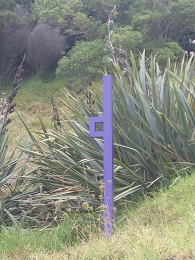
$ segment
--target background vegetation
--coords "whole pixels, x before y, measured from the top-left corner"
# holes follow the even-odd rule
[[[189,175],[194,168],[195,158],[195,114],[194,53],[195,43],[194,18],[195,8],[192,0],[180,1],[122,1],[118,0],[102,1],[77,0],[73,1],[45,1],[41,0],[27,1],[0,1],[0,85],[2,96],[0,103],[0,223],[2,234],[10,236],[9,230],[24,232],[30,232],[28,228],[43,230],[50,228],[67,243],[77,242],[81,240],[88,240],[94,232],[101,232],[102,228],[103,196],[104,192],[102,151],[103,140],[89,138],[89,117],[102,113],[102,103],[101,82],[102,74],[112,73],[115,79],[114,94],[114,185],[115,204],[120,218],[122,210],[131,205],[141,196],[149,194],[163,186],[169,186],[180,176]],[[144,257],[157,257],[161,254],[155,249],[148,256],[143,253]],[[120,251],[114,255],[123,256],[127,253]],[[17,103],[19,115],[13,114]],[[69,232],[66,238],[58,234]],[[187,245],[188,255],[192,253]],[[64,223],[63,227],[53,228]],[[13,81],[12,88],[7,87]],[[148,215],[152,216],[151,208]],[[192,222],[186,222],[188,227]]]
[[[25,78],[37,73],[43,78],[48,79],[48,75],[54,74],[57,67],[57,74],[63,74],[68,80],[67,84],[82,85],[86,85],[91,80],[96,80],[101,78],[101,70],[107,68],[106,62],[108,57],[108,39],[107,26],[111,31],[114,23],[113,41],[117,47],[136,53],[145,49],[147,56],[152,53],[157,55],[157,60],[162,67],[166,67],[166,61],[168,57],[173,61],[180,61],[185,51],[187,55],[195,51],[195,45],[191,41],[195,39],[194,22],[194,17],[195,9],[193,0],[162,1],[126,0],[111,0],[101,1],[97,0],[89,1],[88,0],[54,1],[37,0],[33,1],[5,0],[1,0],[0,5],[0,78],[1,85],[7,79],[13,77],[15,68],[19,65],[25,51],[26,59],[24,64],[26,71]]]

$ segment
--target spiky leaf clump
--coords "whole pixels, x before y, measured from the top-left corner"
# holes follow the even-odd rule
[[[159,185],[168,185],[174,177],[194,167],[195,160],[194,137],[195,116],[194,111],[194,86],[193,79],[194,63],[192,59],[187,62],[183,60],[179,67],[173,68],[168,64],[164,72],[160,71],[155,58],[151,57],[150,64],[147,66],[144,52],[140,58],[139,69],[137,67],[132,53],[125,69],[122,73],[120,66],[115,64],[114,117],[114,167],[115,189],[115,201],[121,202],[126,201],[136,192],[150,189]],[[83,210],[76,198],[81,198],[81,202],[86,202],[90,205],[96,206],[101,204],[102,199],[99,187],[102,183],[103,167],[103,141],[99,139],[89,139],[89,117],[96,115],[102,111],[102,104],[101,89],[98,88],[88,92],[88,105],[80,101],[78,97],[66,93],[69,97],[64,104],[70,108],[71,115],[62,112],[62,117],[69,130],[53,131],[47,131],[41,120],[43,132],[33,133],[27,127],[32,143],[22,149],[31,157],[31,161],[38,167],[34,173],[34,177],[29,177],[29,182],[43,185],[43,193],[31,198],[31,205],[40,212],[37,204],[43,208],[48,207],[48,211],[52,203],[63,202],[63,211],[70,207],[79,210]],[[29,202],[24,200],[23,203]]]

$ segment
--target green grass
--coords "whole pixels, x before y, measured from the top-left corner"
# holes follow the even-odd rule
[[[60,79],[55,79],[51,81],[45,82],[35,77],[28,80],[21,81],[19,92],[15,98],[16,106],[15,111],[20,114],[23,118],[28,126],[35,131],[40,129],[40,124],[38,119],[38,115],[40,115],[46,126],[50,127],[53,123],[53,116],[54,112],[51,103],[51,98],[54,97],[55,104],[66,109],[62,103],[59,98],[65,99],[65,93],[63,92],[66,86],[64,80]],[[9,130],[11,130],[10,138],[11,140],[11,144],[15,145],[16,142],[21,140],[22,137],[26,137],[27,133],[21,121],[18,117],[15,112],[10,116],[13,120],[9,126]],[[1,93],[5,92],[7,98],[12,88],[12,82],[0,88]]]
[[[162,190],[149,199],[147,197],[143,202],[139,202],[137,206],[127,210],[117,221],[115,231],[113,238],[109,240],[105,240],[102,234],[96,235],[90,229],[94,230],[91,226],[87,227],[85,220],[87,216],[71,215],[67,219],[64,224],[52,229],[47,229],[40,231],[30,230],[17,230],[13,228],[4,229],[0,234],[0,259],[89,259],[163,259],[172,259],[176,260],[183,259],[195,259],[195,204],[194,200],[195,180],[195,173],[191,177],[184,179],[180,179],[167,190]],[[22,82],[20,90],[15,100],[17,104],[16,110],[22,116],[29,127],[34,130],[39,130],[38,113],[47,126],[51,126],[53,111],[50,102],[50,97],[53,95],[56,100],[56,104],[65,109],[64,105],[61,104],[58,97],[65,98],[65,94],[62,94],[65,84],[63,80],[56,80],[48,82],[43,82],[35,78]],[[15,120],[10,124],[11,136],[11,148],[23,136],[28,136],[20,120],[15,113],[10,116]],[[78,242],[77,234],[82,235],[83,241]],[[86,226],[87,234],[82,233],[83,226]],[[96,234],[99,229],[96,225]]]
[[[72,236],[74,223],[78,222],[76,216],[69,218],[67,223],[51,230],[35,231],[29,230],[17,231],[13,228],[3,231],[0,235],[0,259],[43,259],[47,260],[52,259],[116,259],[159,260],[172,259],[176,260],[189,259],[195,259],[195,197],[194,193],[195,189],[195,173],[190,177],[179,179],[167,190],[163,189],[154,194],[152,198],[147,198],[138,203],[137,209],[127,209],[127,212],[122,216],[123,221],[118,220],[116,224],[115,233],[112,239],[104,239],[103,235],[99,235],[92,233],[88,241],[83,240],[82,242],[71,245],[71,241],[75,241]],[[79,222],[82,221],[80,217]]]
[[[24,110],[30,106],[34,102],[40,103],[44,105],[45,104],[49,104],[50,106],[50,99],[52,96],[56,97],[60,96],[60,91],[64,89],[65,87],[65,82],[61,79],[55,79],[51,81],[45,82],[35,77],[21,83],[20,89],[18,94],[16,98],[16,101],[18,105],[18,108]]]

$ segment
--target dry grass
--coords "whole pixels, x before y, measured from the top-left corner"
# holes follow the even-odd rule
[[[16,104],[16,108],[14,113],[9,116],[13,121],[9,124],[10,136],[10,150],[12,151],[17,142],[20,142],[22,138],[27,138],[28,136],[27,132],[23,124],[20,119],[17,115],[17,113],[22,117],[28,126],[30,128],[34,131],[38,131],[41,129],[38,117],[39,116],[41,117],[47,127],[51,128],[54,122],[53,118],[54,112],[51,103],[51,97],[54,97],[55,102],[57,106],[62,107],[68,113],[69,113],[68,109],[63,105],[59,98],[65,99],[67,97],[63,91],[65,87],[63,80],[56,80],[47,83],[35,78],[30,79],[30,80],[22,82],[18,94],[15,99]],[[2,92],[6,92],[6,96],[10,95],[9,94],[9,90],[11,85],[1,90]]]

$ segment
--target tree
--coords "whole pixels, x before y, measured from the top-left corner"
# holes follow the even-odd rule
[[[12,21],[16,19],[17,18],[18,18],[14,12],[14,9],[16,5],[15,4],[14,0],[1,0],[0,3],[0,27],[6,27],[7,23],[12,20]]]
[[[163,37],[163,38],[175,41],[178,41],[183,34],[189,29],[193,29],[194,25],[194,20],[195,6],[193,0],[185,0],[171,1],[173,0],[159,1],[154,0],[152,1],[141,1],[137,1],[141,4],[137,7],[137,12],[134,13],[133,18],[133,26],[134,30],[138,30],[143,32],[146,37],[146,39],[153,40]]]
[[[88,42],[83,41],[81,42],[77,42],[76,46],[72,48],[72,49],[68,55],[61,58],[58,64],[57,72],[56,70],[57,75],[62,75],[67,80],[71,80],[75,84],[87,84],[88,81],[98,79],[102,76],[102,71],[108,67],[108,51],[106,45],[106,43],[100,40],[95,40]]]
[[[90,16],[85,12],[85,8],[86,8],[83,4],[81,0],[64,1],[58,0],[54,1],[50,0],[49,1],[39,0],[35,0],[35,9],[37,13],[38,17],[39,23],[43,23],[47,24],[51,26],[58,26],[63,34],[66,38],[66,41],[69,46],[70,50],[74,45],[76,40],[88,40],[90,41],[95,39],[93,38],[101,38],[105,36],[105,25],[103,25],[101,20],[97,19],[96,17]]]
[[[97,19],[99,19],[104,22],[107,22],[110,12],[113,8],[115,6],[121,1],[119,0],[106,0],[108,1],[100,0],[81,0],[82,3],[84,8],[83,11],[85,13],[90,17],[91,16]]]
[[[22,55],[23,54],[27,44],[27,40],[30,33],[30,28],[34,24],[35,18],[32,14],[22,6],[22,1],[6,0],[1,0],[0,3],[0,82],[8,78],[15,73],[15,69],[21,61]]]
[[[128,26],[123,26],[125,27],[120,27],[116,29],[114,34],[113,35],[113,40],[115,41],[115,45],[118,46],[120,46],[127,51],[137,48],[142,41],[142,36],[141,32],[137,31],[133,31],[132,27]]]
[[[65,28],[66,28],[71,25],[72,17],[74,17],[79,10],[81,9],[82,5],[81,1],[79,0],[66,1],[62,0],[54,0],[56,1],[50,0],[46,0],[48,1],[42,0],[35,0],[35,9],[37,13],[39,19],[39,23],[44,23],[48,24],[52,26],[61,26]]]
[[[178,43],[174,42],[170,42],[166,44],[164,48],[160,48],[155,50],[154,53],[155,53],[157,57],[157,61],[158,61],[162,69],[164,69],[167,65],[167,61],[169,58],[172,63],[177,61],[182,60],[182,58],[184,55],[184,53],[182,49],[179,45]]]
[[[28,36],[30,32],[27,28],[21,27],[18,28],[17,24],[12,24],[3,29],[0,30],[0,82],[8,78],[14,73],[14,69],[18,62],[20,62],[20,57],[23,54],[26,47],[27,43]]]
[[[30,8],[33,3],[34,5],[35,0],[15,0],[16,3],[26,8]]]
[[[36,73],[41,74],[39,75],[44,76],[45,72],[48,71],[49,67],[53,64],[59,59],[64,48],[64,39],[60,34],[59,29],[55,28],[51,28],[50,26],[46,25],[37,25],[31,33],[28,39],[27,46],[27,52],[26,59],[27,63],[35,69]]]

